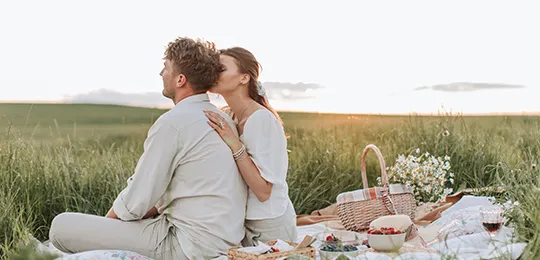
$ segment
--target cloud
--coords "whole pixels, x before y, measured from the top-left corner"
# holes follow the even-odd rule
[[[266,90],[269,99],[280,100],[295,100],[315,98],[317,90],[323,89],[324,88],[320,85],[312,83],[298,83],[294,84],[290,83],[272,82],[264,82],[263,85]]]
[[[484,90],[489,90],[512,89],[520,89],[525,88],[525,86],[519,85],[502,84],[488,83],[479,83],[457,82],[459,83],[442,84],[430,86],[426,86],[418,87],[413,90],[417,91],[421,91],[428,90],[450,92],[468,92]]]
[[[132,106],[155,107],[164,107],[171,106],[171,100],[163,97],[161,93],[156,92],[138,93],[123,93],[105,89],[101,89],[87,93],[68,97],[67,96],[64,100],[65,103],[79,103],[104,104],[125,105]]]
[[[79,94],[63,98],[65,103],[80,103],[103,104],[109,104],[135,106],[152,107],[170,107],[173,105],[171,101],[158,92],[136,93],[125,93],[104,89],[101,89],[87,93]],[[316,92],[324,88],[320,85],[311,83],[298,83],[294,84],[290,83],[272,82],[266,82],[262,84],[266,90],[268,98],[271,100],[280,100],[291,101],[309,99],[316,97],[317,93]]]

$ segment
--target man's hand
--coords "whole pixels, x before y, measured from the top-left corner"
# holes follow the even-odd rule
[[[158,211],[156,207],[155,206],[151,208],[145,215],[144,217],[143,215],[143,219],[151,218],[157,215],[158,215]]]
[[[116,214],[113,209],[112,206],[111,208],[108,212],[105,217],[110,218],[116,219],[120,219]]]
[[[143,219],[151,218],[157,215],[158,215],[158,211],[156,207],[154,205],[143,217]],[[108,212],[105,217],[109,218],[118,219],[120,220],[121,219],[117,216],[112,207],[111,208]]]

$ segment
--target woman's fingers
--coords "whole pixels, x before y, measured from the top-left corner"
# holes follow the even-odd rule
[[[227,126],[226,123],[226,122],[219,114],[209,111],[205,111],[206,116],[216,125],[220,128],[223,129]]]
[[[210,120],[215,123],[217,123],[217,121],[214,116],[209,113],[210,112],[205,112],[205,116]]]
[[[221,135],[221,131],[222,129],[216,124],[211,121],[206,122],[215,130]]]
[[[209,111],[206,111],[205,113],[207,117],[208,118],[213,122],[217,124],[219,124],[220,120],[222,120],[221,117],[220,117],[214,113]]]

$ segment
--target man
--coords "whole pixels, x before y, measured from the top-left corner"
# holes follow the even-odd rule
[[[208,125],[204,110],[220,112],[230,125],[234,126],[232,120],[210,103],[206,91],[216,83],[221,71],[218,52],[212,44],[185,38],[179,38],[169,44],[165,52],[164,67],[160,74],[163,80],[163,95],[173,100],[175,107],[161,116],[150,129],[144,144],[144,152],[139,160],[134,173],[128,180],[128,185],[117,197],[106,217],[77,213],[62,213],[53,220],[50,232],[50,240],[59,250],[72,253],[100,249],[115,249],[133,251],[157,259],[206,259],[218,257],[226,253],[227,248],[238,245],[244,237],[244,223],[247,188],[239,173],[231,151],[214,130]]]

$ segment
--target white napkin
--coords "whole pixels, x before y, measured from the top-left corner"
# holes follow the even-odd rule
[[[257,246],[247,247],[238,248],[237,251],[238,251],[255,254],[261,254],[265,253],[271,249],[272,248],[268,245],[257,240],[258,244]]]
[[[393,260],[391,259],[398,260],[437,260],[441,259],[441,256],[437,254],[429,253],[405,253],[400,255],[393,258],[384,254],[379,253],[375,252],[369,252],[365,254],[357,257],[354,259],[361,260]]]
[[[278,239],[274,245],[273,248],[275,248],[282,252],[290,251],[294,249],[294,247],[288,244],[288,243]]]
[[[258,244],[257,246],[239,248],[238,251],[249,253],[258,254],[263,254],[271,250],[271,246],[268,245],[257,240]],[[281,252],[289,251],[294,249],[294,247],[283,241],[278,239],[274,245],[272,247],[279,250]]]

